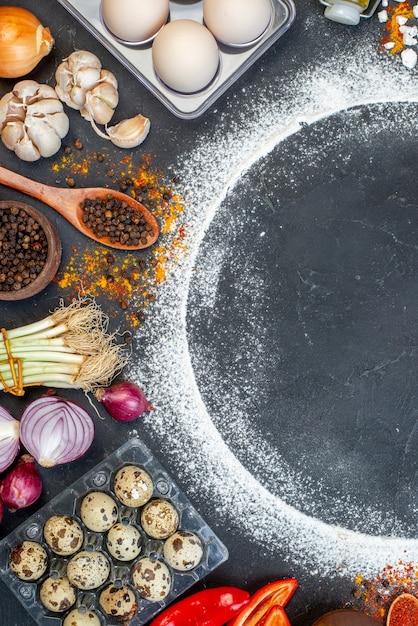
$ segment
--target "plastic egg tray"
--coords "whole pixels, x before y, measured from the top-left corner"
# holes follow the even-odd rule
[[[0,542],[0,576],[16,597],[40,626],[61,626],[67,613],[77,607],[94,610],[98,615],[103,626],[117,623],[101,611],[98,599],[101,590],[111,582],[117,585],[127,584],[135,593],[139,612],[130,622],[131,626],[142,626],[199,580],[206,576],[229,557],[227,549],[201,517],[187,498],[139,438],[133,438],[126,443],[42,508]],[[146,535],[140,524],[141,507],[124,507],[117,499],[113,490],[113,479],[117,471],[125,465],[135,465],[146,471],[152,479],[153,485],[152,499],[159,498],[169,501],[176,508],[179,515],[178,529],[192,532],[200,538],[203,548],[203,557],[195,567],[187,571],[178,571],[169,566],[172,582],[169,594],[160,602],[144,599],[133,585],[130,576],[131,568],[141,558],[145,556],[164,562],[163,550],[164,540],[153,539]],[[73,516],[84,530],[84,541],[80,550],[102,550],[110,560],[110,576],[100,588],[89,591],[78,590],[76,604],[64,613],[49,612],[39,600],[39,590],[46,577],[65,575],[67,563],[71,557],[61,557],[53,553],[44,541],[43,530],[45,523],[51,516],[60,514]],[[138,528],[142,538],[142,548],[138,558],[129,562],[115,560],[106,550],[106,534],[91,531],[84,526],[79,515],[81,502],[84,496],[93,491],[102,491],[112,496],[118,504],[120,521],[127,518]],[[25,540],[38,542],[44,547],[48,555],[48,568],[44,575],[34,583],[21,580],[9,567],[9,556],[12,549]]]
[[[252,44],[242,48],[230,47],[219,43],[219,52],[220,60],[218,73],[212,83],[202,91],[192,94],[181,94],[169,89],[160,81],[153,68],[151,52],[152,42],[141,46],[128,46],[121,43],[109,33],[102,23],[100,11],[100,0],[57,0],[90,32],[143,84],[176,116],[185,119],[197,118],[205,111],[274,43],[288,30],[294,21],[296,13],[293,0],[272,0],[272,19],[263,36]],[[170,20],[181,19],[192,19],[203,24],[203,1],[184,0],[179,2],[170,1]],[[142,114],[147,115],[146,110]]]

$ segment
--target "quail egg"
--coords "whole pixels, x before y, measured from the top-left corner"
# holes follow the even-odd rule
[[[203,547],[200,538],[195,534],[189,531],[179,530],[167,539],[164,545],[163,551],[165,559],[170,566],[179,571],[188,571],[196,567],[201,561],[203,554]]]
[[[58,578],[52,577],[47,578],[42,584],[40,590],[40,599],[45,608],[53,612],[64,612],[73,606],[76,600],[76,591],[67,577],[63,576]]]
[[[162,499],[155,499],[146,504],[141,513],[141,525],[145,532],[151,537],[155,539],[165,539],[174,533],[177,529],[179,522],[179,516],[177,511],[173,504],[166,500]]]
[[[87,494],[83,499],[81,504],[80,513],[83,523],[91,530],[97,532],[105,532],[111,528],[118,518],[118,508],[116,503],[110,495],[100,491],[95,491]]]
[[[122,504],[131,507],[136,507],[143,506],[151,497],[153,490],[153,484],[151,476],[144,470],[137,466],[133,465],[126,465],[118,470],[114,479],[114,491],[116,496]]]
[[[73,554],[80,549],[83,541],[83,531],[76,519],[66,515],[56,515],[49,518],[44,525],[44,537],[46,542],[53,552],[62,556],[68,556]]]
[[[69,561],[67,568],[67,576],[71,583],[78,588],[84,590],[89,590],[97,588],[103,584],[108,578],[110,571],[110,562],[106,555],[102,552],[95,550],[89,551],[85,550],[78,553]]]
[[[65,618],[63,622],[63,626],[101,626],[101,621],[99,617],[96,612],[90,609],[83,610],[78,608],[71,611]]]
[[[144,557],[136,562],[133,567],[131,573],[132,582],[142,597],[148,600],[156,602],[164,599],[170,592],[172,580],[170,572],[167,566],[162,562],[158,560],[153,560],[148,557]]]
[[[117,523],[109,530],[106,540],[106,545],[109,552],[114,558],[123,561],[130,561],[137,557],[140,554],[142,546],[142,538],[137,528],[131,524]]]
[[[41,544],[33,541],[23,541],[14,547],[11,551],[9,557],[9,565],[11,570],[21,579],[25,581],[31,581],[38,580],[46,571],[48,563],[48,557],[47,553]]]
[[[119,623],[128,624],[133,618],[138,611],[138,607],[135,595],[132,589],[126,585],[118,586],[114,584],[110,584],[100,593],[99,602],[101,607],[105,614],[112,618],[112,620]]]

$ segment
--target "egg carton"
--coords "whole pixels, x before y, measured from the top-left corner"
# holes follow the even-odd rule
[[[265,32],[251,45],[239,48],[219,43],[219,69],[212,83],[200,92],[189,94],[180,94],[165,86],[154,71],[151,54],[152,42],[139,46],[125,45],[112,36],[102,23],[99,0],[57,0],[91,33],[157,98],[176,116],[183,119],[192,119],[200,116],[243,74],[282,36],[286,33],[294,21],[296,13],[293,0],[271,0],[272,8],[272,18]],[[203,24],[203,0],[183,2],[170,1],[170,21],[178,19],[191,19]]]
[[[134,592],[138,607],[137,613],[129,623],[133,626],[140,626],[146,623],[198,581],[206,576],[228,558],[227,549],[196,510],[188,499],[141,440],[135,437],[131,439],[38,511],[0,542],[0,577],[39,626],[62,626],[66,615],[79,606],[81,611],[94,610],[100,618],[101,626],[118,624],[101,610],[98,599],[101,591],[110,583],[120,586],[125,583]],[[54,515],[67,515],[77,520],[84,533],[84,541],[76,554],[82,550],[99,550],[106,555],[110,563],[110,574],[106,581],[96,589],[84,591],[78,589],[76,603],[65,612],[59,613],[47,610],[40,600],[39,592],[45,578],[65,576],[67,565],[72,556],[62,557],[53,552],[45,541],[43,532],[46,521]],[[201,540],[203,555],[198,564],[190,570],[182,571],[173,568],[164,558],[164,546],[166,539],[154,539],[146,534],[140,523],[142,507],[130,507],[121,503],[115,494],[113,482],[117,470],[128,465],[135,465],[148,473],[152,480],[152,494],[150,500],[161,499],[170,502],[177,510],[179,518],[178,529],[191,532]],[[127,562],[114,559],[107,549],[106,533],[93,531],[84,525],[80,512],[80,506],[84,496],[99,490],[112,497],[118,505],[118,520],[135,525],[140,532],[142,540],[142,550],[134,560]],[[166,564],[171,575],[172,584],[168,594],[161,602],[144,598],[132,583],[131,570],[137,561],[146,556]],[[35,581],[22,580],[9,567],[10,552],[23,541],[36,542],[44,548],[48,556],[48,567],[42,577]]]

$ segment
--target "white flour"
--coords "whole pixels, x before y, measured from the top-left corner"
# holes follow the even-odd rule
[[[187,198],[188,254],[181,264],[173,268],[166,284],[161,288],[156,302],[146,324],[138,332],[137,341],[147,345],[143,361],[134,365],[128,374],[148,391],[149,399],[158,411],[146,418],[146,427],[161,443],[162,451],[176,468],[191,497],[210,501],[219,524],[226,528],[236,527],[259,546],[260,552],[268,552],[278,545],[291,562],[299,564],[308,572],[330,575],[336,572],[350,576],[358,574],[373,575],[389,563],[418,560],[418,540],[383,536],[370,536],[329,525],[303,514],[266,490],[242,465],[230,451],[215,427],[200,395],[191,364],[187,340],[186,311],[190,280],[195,274],[196,255],[205,233],[219,206],[244,172],[286,138],[297,132],[303,123],[311,124],[334,113],[356,105],[381,102],[418,102],[418,83],[416,76],[387,55],[379,53],[377,42],[373,41],[359,50],[351,49],[349,56],[335,46],[330,59],[317,67],[307,67],[295,76],[286,79],[285,90],[280,76],[262,92],[248,87],[244,106],[234,111],[234,87],[228,93],[230,109],[219,115],[219,131],[198,137],[193,152],[178,157],[181,168],[178,173],[184,182],[183,197]],[[211,271],[199,277],[201,305],[210,307],[216,294],[218,276],[222,263],[222,254],[217,250]],[[266,463],[276,464],[283,472],[283,490],[303,502],[296,478],[275,454],[274,450],[263,450]],[[230,429],[253,450],[258,444],[238,410],[231,419]],[[321,154],[316,154],[312,146],[307,146],[313,164],[320,163]],[[289,173],[288,186],[298,174],[296,169]],[[399,120],[398,124],[410,124],[414,133],[413,120]]]

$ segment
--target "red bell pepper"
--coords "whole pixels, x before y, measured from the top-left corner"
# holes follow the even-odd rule
[[[164,610],[152,621],[151,626],[222,626],[241,611],[250,600],[250,595],[248,592],[235,587],[225,586],[202,590],[171,605]]]
[[[297,579],[289,578],[272,582],[264,586],[254,593],[246,607],[234,618],[228,624],[228,626],[255,626],[263,623],[262,621],[271,609],[276,606],[283,608],[292,596],[298,585]]]
[[[285,611],[283,607],[279,606],[274,606],[267,613],[263,622],[263,626],[291,626],[290,622]]]

